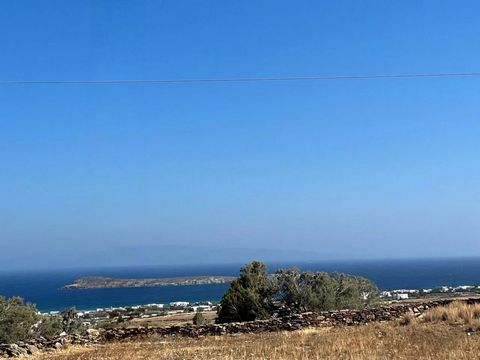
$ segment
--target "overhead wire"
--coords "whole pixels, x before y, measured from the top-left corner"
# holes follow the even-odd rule
[[[283,76],[261,77],[200,78],[144,79],[84,79],[77,80],[73,79],[67,80],[56,79],[38,80],[0,80],[0,86],[15,85],[110,85],[161,84],[188,84],[217,83],[267,82],[311,81],[363,80],[390,79],[436,78],[467,77],[480,77],[480,72],[440,72],[438,73],[413,73],[397,74],[363,75],[336,75],[314,76]]]

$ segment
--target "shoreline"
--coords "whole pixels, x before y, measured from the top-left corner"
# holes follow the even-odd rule
[[[385,301],[425,300],[439,298],[453,298],[480,295],[480,285],[462,285],[457,287],[447,286],[441,286],[431,289],[402,289],[380,290],[380,298]],[[133,308],[155,306],[163,306],[169,303],[181,302],[190,304],[207,303],[217,304],[220,299],[209,298],[199,301],[191,301],[187,299],[181,300],[174,300],[164,303],[141,303],[101,306],[89,308],[75,309],[80,312],[89,312],[101,310],[104,311],[109,310],[115,310],[127,308]],[[45,310],[38,310],[43,314],[57,314],[72,307],[66,307],[61,309]],[[215,284],[206,284],[184,285],[189,286],[216,285]],[[110,288],[94,288],[94,290],[108,289]],[[164,286],[172,286],[170,285],[161,285]],[[136,287],[140,289],[143,287]]]
[[[133,309],[153,307],[157,307],[162,308],[165,306],[169,306],[173,303],[184,303],[189,304],[184,307],[192,306],[196,306],[198,304],[210,304],[213,306],[219,303],[219,300],[210,299],[210,300],[195,301],[179,300],[174,301],[166,303],[139,303],[128,305],[102,306],[94,308],[78,308],[74,307],[77,312],[84,313],[89,313],[99,311],[111,311],[127,309]],[[72,307],[61,308],[63,309],[49,310],[42,310],[38,309],[38,313],[45,315],[57,315],[66,310],[70,309]]]

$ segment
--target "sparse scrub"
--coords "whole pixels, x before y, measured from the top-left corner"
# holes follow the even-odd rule
[[[402,326],[406,326],[411,325],[417,322],[417,318],[412,314],[408,313],[406,314],[398,320],[398,324]]]

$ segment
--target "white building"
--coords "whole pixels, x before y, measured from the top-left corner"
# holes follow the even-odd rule
[[[211,306],[205,305],[194,305],[196,306],[192,306],[191,308],[194,312],[198,312],[209,311],[211,310]]]
[[[390,291],[382,291],[380,294],[381,297],[388,297],[388,298],[392,297],[392,295]]]
[[[393,295],[393,299],[400,300],[404,300],[409,298],[409,294],[407,293],[394,293]]]
[[[189,302],[179,301],[175,302],[171,302],[170,305],[171,307],[184,308],[188,306],[189,304]]]

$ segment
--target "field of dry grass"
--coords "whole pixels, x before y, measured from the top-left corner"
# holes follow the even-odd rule
[[[190,324],[193,322],[194,313],[185,313],[181,312],[181,313],[172,314],[144,319],[134,319],[130,321],[123,325],[123,327],[135,327],[142,326],[161,327],[176,326]],[[216,316],[216,311],[207,311],[202,313],[205,319],[206,323],[214,323]]]
[[[182,359],[211,360],[217,359],[228,360],[253,359],[299,360],[308,359],[480,359],[480,334],[476,332],[468,333],[480,314],[480,306],[469,306],[462,304],[455,304],[444,308],[433,309],[421,318],[378,324],[371,324],[363,326],[307,329],[302,331],[213,337],[207,337],[195,339],[183,338],[152,338],[123,343],[116,343],[91,347],[73,347],[53,353],[38,356],[38,360],[118,360],[122,359],[137,360],[155,359],[162,360],[178,360]]]
[[[435,323],[446,322],[452,325],[464,325],[473,330],[480,330],[480,304],[471,305],[461,302],[454,302],[447,306],[435,308],[424,314],[424,315],[419,321]]]

